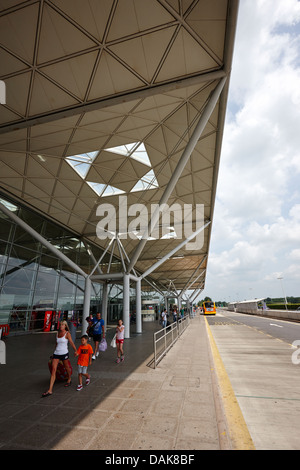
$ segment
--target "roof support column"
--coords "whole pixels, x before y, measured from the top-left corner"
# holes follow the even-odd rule
[[[182,303],[182,299],[181,294],[177,297],[178,311],[178,316],[180,313]]]
[[[188,314],[191,316],[193,312],[192,311],[191,307],[191,303],[189,299],[187,301],[187,306]]]
[[[123,321],[125,329],[125,338],[130,338],[130,281],[129,274],[125,273],[124,272],[123,285]]]
[[[214,110],[227,79],[226,77],[220,80],[220,81],[211,95],[205,108],[183,153],[160,200],[158,206],[154,212],[147,229],[134,252],[128,267],[128,273],[132,270],[138,260],[141,253],[147,241],[148,236],[152,231],[158,222],[160,213],[160,206],[167,203],[168,200],[175,187],[177,182],[181,175],[196,145],[204,130],[211,115]]]
[[[102,298],[102,319],[104,320],[104,324],[105,330],[106,332],[107,326],[107,320],[108,294],[108,283],[106,282],[105,281],[103,285]]]
[[[141,275],[141,279],[142,279],[146,276],[147,276],[151,273],[167,260],[180,249],[182,248],[190,241],[194,238],[212,222],[208,221],[201,227],[190,235],[189,237],[184,240],[176,247],[163,257],[151,267],[147,270]]]
[[[90,247],[85,240],[82,239],[82,241],[84,245],[91,260],[94,264],[95,266],[97,263],[97,261],[93,254],[93,253]],[[97,264],[97,270],[99,274],[102,274],[102,272],[99,266]]]
[[[183,292],[182,290],[182,293],[187,291],[191,289],[192,285],[202,276],[203,276],[204,273],[205,275],[205,270],[203,270],[196,278],[188,287],[187,286]]]
[[[136,333],[142,333],[142,323],[141,304],[141,281],[140,279],[136,281]]]
[[[182,290],[182,292],[184,292],[188,290],[187,287],[198,270],[201,266],[203,262],[207,259],[207,255],[205,255],[198,266],[197,267],[185,285]]]
[[[190,299],[191,303],[193,303],[197,297],[202,292],[203,288],[203,286],[201,287],[200,288],[195,290],[193,294],[191,295]]]
[[[113,244],[114,240],[115,239],[111,239],[107,247],[102,254],[99,260],[96,262],[94,267],[90,274],[91,277],[97,268],[98,272],[99,272],[99,266],[102,260],[112,244]]]
[[[88,276],[85,280],[84,302],[83,305],[82,326],[82,334],[85,334],[88,326],[88,321],[87,323],[86,319],[90,314],[90,310],[91,290],[92,284],[91,280]]]

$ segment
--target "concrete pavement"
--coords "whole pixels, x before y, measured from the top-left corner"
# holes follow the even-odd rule
[[[76,391],[77,382],[76,361],[70,352],[73,374],[72,386],[67,388],[57,381],[52,397],[41,398],[41,394],[48,388],[49,374],[47,363],[54,346],[55,334],[46,333],[9,337],[7,341],[7,364],[0,366],[1,385],[0,396],[0,449],[37,449],[154,450],[191,450],[204,449],[215,450],[232,448],[218,393],[204,316],[192,319],[190,325],[164,359],[153,369],[149,363],[153,356],[152,340],[154,331],[159,328],[157,323],[144,323],[144,333],[125,340],[125,362],[120,364],[115,363],[115,350],[110,347],[90,366],[91,384],[80,392]]]
[[[65,389],[62,383],[55,383],[53,396],[44,399],[40,396],[48,387],[50,377],[47,363],[54,346],[55,333],[45,333],[7,338],[7,365],[0,365],[0,449],[120,450],[134,451],[143,450],[193,451],[198,450],[256,449],[261,450],[300,449],[300,380],[299,367],[291,362],[294,350],[290,344],[276,339],[254,328],[236,323],[224,314],[210,317],[196,316],[177,342],[154,370],[151,366],[153,355],[153,332],[160,328],[157,323],[144,323],[142,335],[132,334],[130,339],[125,340],[125,363],[115,364],[116,351],[110,347],[90,366],[91,384],[80,392],[76,392],[77,380],[76,359],[71,355],[73,370],[72,387]],[[112,337],[113,327],[108,332],[108,338]],[[76,344],[80,345],[78,331]]]

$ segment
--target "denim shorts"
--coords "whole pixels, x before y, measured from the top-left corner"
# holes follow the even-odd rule
[[[78,365],[78,374],[87,374],[87,371],[88,367],[86,366],[84,366]]]

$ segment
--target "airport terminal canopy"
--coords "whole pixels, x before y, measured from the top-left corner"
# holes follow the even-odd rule
[[[151,215],[151,205],[167,200],[168,205],[203,204],[205,221],[204,242],[200,249],[186,250],[185,246],[152,271],[150,277],[162,288],[171,284],[177,289],[200,289],[204,287],[212,224],[220,155],[238,10],[238,0],[2,0],[0,16],[1,78],[6,84],[6,104],[0,106],[0,158],[1,190],[4,195],[9,196],[62,225],[81,237],[106,249],[110,239],[100,240],[96,232],[98,222],[97,207],[105,202],[114,205],[119,222],[119,198],[126,195],[128,207],[142,203]],[[176,212],[167,232],[155,239],[149,238],[142,247],[140,232],[134,237],[120,238],[129,261],[129,269],[144,273],[180,244]],[[181,159],[201,119],[203,128],[184,164],[180,169]]]

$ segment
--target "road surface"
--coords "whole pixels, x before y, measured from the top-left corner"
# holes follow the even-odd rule
[[[300,324],[291,322],[231,312],[224,310],[218,310],[217,315],[206,317],[211,331],[236,397],[242,412],[255,446],[259,450],[300,450]],[[299,341],[298,345],[293,345],[294,341]],[[298,358],[298,363],[292,360]]]

